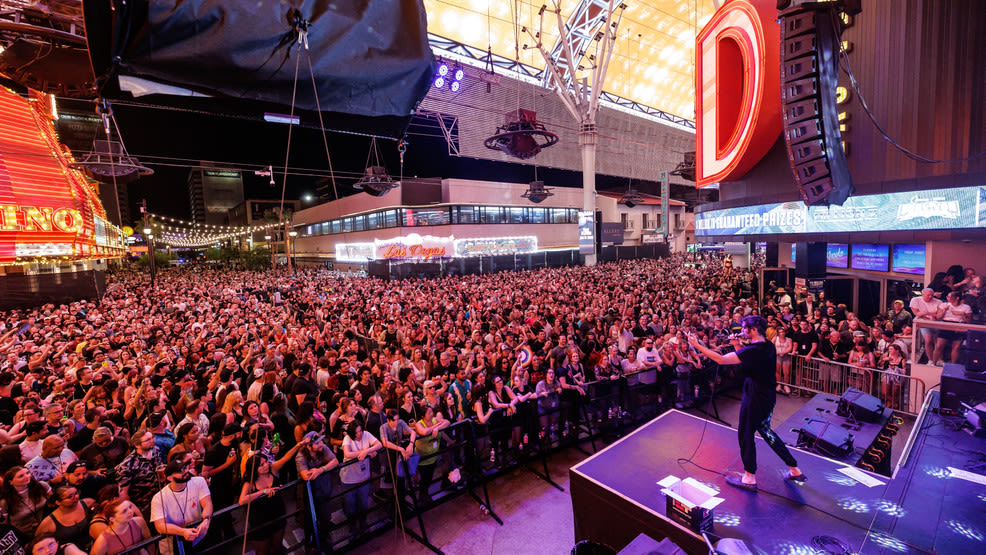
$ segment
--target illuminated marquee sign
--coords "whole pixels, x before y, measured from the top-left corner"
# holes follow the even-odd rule
[[[25,98],[7,89],[0,88],[0,265],[45,262],[53,258],[68,259],[103,258],[125,254],[124,239],[119,229],[108,222],[104,210],[99,201],[97,187],[72,166],[71,154],[59,142],[52,121],[53,103],[47,95],[33,91]]]
[[[79,210],[65,207],[59,208],[11,205],[0,205],[0,231],[45,232],[58,231],[68,233],[77,233],[83,229],[83,219]]]
[[[697,155],[696,182],[700,186],[738,178],[748,172],[770,149],[782,132],[782,120],[780,94],[780,29],[776,21],[777,13],[774,0],[733,0],[724,4],[713,16],[696,38],[696,89],[697,93],[696,122]]]
[[[336,243],[335,248],[336,260],[342,262],[367,262],[373,260],[431,261],[444,258],[532,253],[537,251],[537,238],[533,236],[510,237],[474,238],[456,239],[452,237],[437,237],[412,234],[407,236],[361,243]]]
[[[695,217],[696,236],[749,235],[910,230],[936,230],[986,228],[986,186],[979,186],[882,194],[850,197],[843,206],[805,206],[803,202],[780,203],[696,212]]]

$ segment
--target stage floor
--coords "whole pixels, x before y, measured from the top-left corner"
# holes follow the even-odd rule
[[[855,553],[982,553],[986,548],[981,542],[986,511],[986,487],[962,481],[979,493],[963,492],[977,501],[978,517],[950,525],[959,532],[941,532],[948,524],[938,522],[940,504],[919,503],[909,510],[909,499],[922,493],[925,472],[916,472],[904,483],[891,484],[888,478],[854,468],[881,483],[871,488],[837,471],[845,465],[808,452],[791,449],[809,480],[803,486],[783,480],[786,467],[758,437],[758,494],[728,486],[723,474],[742,472],[735,429],[672,410],[570,469],[576,540],[593,539],[620,549],[642,531],[657,539],[670,537],[690,553],[707,553],[703,538],[665,517],[665,499],[656,483],[668,475],[694,478],[716,489],[724,500],[715,510],[714,535],[741,539],[767,553],[826,553],[812,548],[813,540],[834,538]],[[902,518],[918,520],[938,533],[901,533]],[[677,460],[691,457],[693,464]],[[879,533],[870,532],[874,523]]]

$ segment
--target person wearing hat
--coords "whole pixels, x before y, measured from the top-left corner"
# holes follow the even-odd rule
[[[942,305],[942,301],[935,297],[935,290],[929,287],[922,289],[922,295],[912,298],[909,304],[909,308],[913,316],[914,320],[935,320],[939,319],[938,314],[939,307]],[[932,358],[937,335],[936,329],[926,327],[920,327],[920,334],[921,343],[915,346],[915,356],[920,358],[918,349],[923,349],[925,354],[928,358],[928,364],[934,362]]]
[[[87,464],[83,461],[79,460],[68,465],[65,472],[66,484],[71,486],[77,489],[81,498],[86,499],[93,499],[97,498],[98,492],[106,483],[106,479],[100,475],[88,472]]]
[[[729,485],[753,492],[757,491],[757,465],[755,433],[759,434],[789,468],[784,479],[802,484],[806,479],[790,452],[770,426],[770,419],[776,400],[775,388],[776,350],[773,344],[765,339],[766,320],[756,314],[743,318],[742,334],[749,339],[749,344],[732,353],[722,354],[708,348],[693,335],[688,335],[689,342],[703,355],[721,365],[739,365],[744,381],[738,432],[738,437],[744,471],[743,476],[727,476],[726,480]]]
[[[185,552],[190,552],[187,548],[198,544],[205,536],[208,531],[213,511],[210,489],[205,479],[194,475],[194,466],[190,456],[183,456],[175,459],[165,467],[164,474],[168,483],[152,497],[150,508],[150,519],[158,533],[167,536],[175,536],[177,541],[187,542]],[[161,554],[168,555],[178,551],[172,549],[173,543],[165,539],[159,543]]]
[[[781,287],[776,290],[777,298],[777,306],[782,307],[791,306],[792,299],[788,293],[787,293],[785,288]]]
[[[121,437],[115,437],[111,428],[102,425],[93,432],[92,442],[78,452],[79,459],[87,464],[89,470],[101,472],[109,471],[122,461],[127,454],[129,446],[127,440]]]
[[[892,330],[894,334],[900,334],[903,330],[904,326],[911,325],[914,317],[912,313],[905,308],[904,300],[897,299],[893,301],[891,309],[887,315],[887,324]]]
[[[295,461],[300,478],[310,484],[308,490],[311,494],[310,505],[316,512],[316,522],[331,523],[332,509],[331,505],[332,489],[332,476],[330,472],[340,464],[330,447],[325,444],[321,428],[321,423],[316,421],[313,426],[319,429],[308,432],[303,438],[308,442],[303,448],[299,449],[295,456]],[[319,537],[323,544],[324,551],[330,551],[331,539],[328,533],[320,532]],[[312,523],[311,519],[306,519],[306,529],[311,531]]]

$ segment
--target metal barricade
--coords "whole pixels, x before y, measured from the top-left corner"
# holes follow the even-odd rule
[[[840,396],[851,387],[878,398],[887,407],[909,415],[916,415],[920,408],[926,392],[926,384],[920,378],[887,370],[863,368],[847,364],[794,355],[793,357],[790,383],[781,383],[796,390]]]

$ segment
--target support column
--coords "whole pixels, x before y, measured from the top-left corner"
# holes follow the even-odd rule
[[[579,141],[582,151],[583,179],[583,211],[592,214],[596,213],[595,168],[596,152],[596,146],[598,139],[598,132],[595,123],[583,122],[579,134]],[[585,255],[585,266],[596,266],[597,257],[594,240],[593,253]]]

